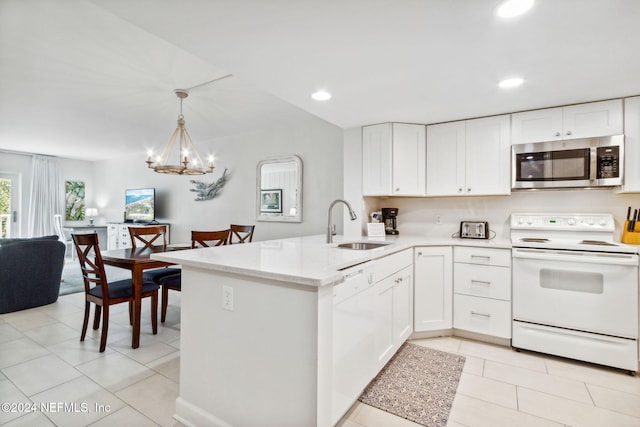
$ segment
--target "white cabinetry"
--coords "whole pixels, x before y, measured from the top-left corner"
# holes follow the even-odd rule
[[[363,186],[362,190],[364,196],[425,196],[425,126],[421,125],[397,123],[384,123],[362,127],[362,170]]]
[[[489,195],[510,195],[510,115],[491,117],[427,126],[427,162],[426,171],[427,177],[426,196]]]
[[[413,260],[412,251],[410,249],[376,260],[374,267],[374,304],[376,316],[374,345],[375,363],[378,372],[391,358],[413,331]]]
[[[145,224],[121,223],[108,223],[107,228],[107,250],[116,249],[131,248],[131,240],[129,231],[129,227],[145,227]],[[157,224],[160,225],[164,225],[167,227],[166,240],[169,244],[169,224]],[[163,244],[161,240],[156,244]]]
[[[332,424],[336,424],[362,392],[371,379],[376,375],[376,362],[373,357],[374,353],[375,310],[373,286],[372,266],[375,261],[370,262],[354,267],[343,272],[344,282],[334,286],[333,291],[333,370],[332,393]]]
[[[453,324],[454,328],[506,339],[511,338],[511,251],[507,249],[464,247],[454,247],[454,309]]]
[[[640,96],[636,97],[628,98],[624,99],[624,120],[625,150],[624,154],[625,158],[624,173],[624,179],[622,189],[623,192],[640,192],[640,163]]]
[[[452,301],[453,297],[452,258],[452,247],[416,247],[414,260],[414,328],[415,332],[434,331],[452,328]]]
[[[603,136],[623,134],[623,108],[621,99],[613,100],[589,103],[516,113],[512,114],[512,144],[516,144]]]

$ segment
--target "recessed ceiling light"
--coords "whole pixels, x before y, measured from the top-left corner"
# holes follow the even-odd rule
[[[517,77],[518,78],[511,78],[503,80],[498,83],[498,86],[502,88],[511,88],[519,86],[523,84],[524,80],[525,79],[521,78]]]
[[[314,100],[323,101],[329,100],[332,96],[331,94],[325,91],[321,90],[312,94],[311,96]]]
[[[534,3],[534,0],[507,0],[501,4],[498,8],[496,13],[499,17],[506,18],[510,18],[521,15],[531,9]]]

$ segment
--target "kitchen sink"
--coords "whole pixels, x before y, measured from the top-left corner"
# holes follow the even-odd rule
[[[345,249],[360,250],[368,250],[377,248],[385,246],[389,244],[389,243],[362,242],[352,242],[350,243],[344,243],[337,245],[337,248]]]

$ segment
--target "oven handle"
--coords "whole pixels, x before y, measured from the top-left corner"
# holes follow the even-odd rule
[[[513,258],[554,261],[565,261],[587,263],[592,263],[614,265],[619,265],[638,266],[638,255],[634,254],[612,253],[600,253],[576,251],[555,250],[547,249],[512,248],[512,254]]]

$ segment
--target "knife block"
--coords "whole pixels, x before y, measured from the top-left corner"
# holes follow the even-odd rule
[[[628,225],[629,221],[625,221],[624,223],[621,241],[627,244],[640,244],[640,221],[636,222],[634,227],[634,231],[628,231]]]

